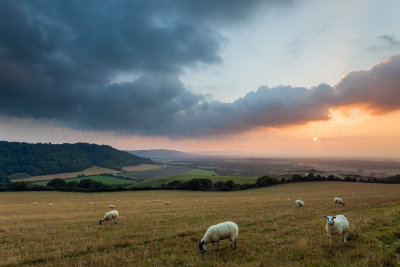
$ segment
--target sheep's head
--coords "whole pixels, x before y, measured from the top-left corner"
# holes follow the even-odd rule
[[[327,216],[323,216],[327,219],[327,224],[328,222],[329,226],[333,226],[334,224],[334,219],[337,217]]]
[[[199,248],[201,253],[204,254],[206,250],[206,246],[205,241],[201,241],[199,244]]]
[[[100,220],[99,223],[101,226],[103,222],[103,220]]]

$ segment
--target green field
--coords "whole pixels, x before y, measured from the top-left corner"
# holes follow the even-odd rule
[[[112,185],[132,185],[136,183],[138,183],[134,180],[128,179],[124,179],[116,177],[106,176],[96,175],[94,176],[87,176],[78,178],[66,179],[64,180],[67,182],[71,182],[73,181],[78,182],[82,180],[83,179],[90,179],[101,182],[105,184]],[[33,183],[36,185],[45,185],[50,181],[42,181],[38,182]]]
[[[400,266],[400,185],[332,182],[306,182],[286,184],[236,192],[204,192],[161,190],[94,193],[48,192],[0,192],[0,211],[8,216],[0,216],[0,266],[205,266],[273,266]],[[239,228],[236,251],[229,248],[229,240],[221,240],[221,250],[212,251],[210,243],[205,254],[200,254],[198,244],[209,226],[229,220],[235,222]],[[326,221],[323,216],[342,214],[348,218],[350,225],[346,246],[340,246],[337,237],[333,237],[333,247],[330,253],[328,236],[324,229]],[[99,221],[109,209],[111,203],[119,212],[118,224],[99,225]],[[345,207],[335,206],[332,198],[336,196],[342,197],[346,203]],[[295,208],[295,200],[301,197],[305,204],[304,208]],[[165,206],[166,200],[172,204]]]
[[[201,169],[194,169],[192,170],[191,170],[183,174],[195,175],[208,176],[217,176],[218,174],[214,171],[205,170]]]
[[[194,169],[183,174],[180,174],[168,176],[165,177],[152,179],[140,182],[134,185],[134,187],[151,187],[156,188],[163,184],[167,184],[170,182],[177,180],[185,182],[194,179],[204,178],[209,179],[214,183],[220,181],[225,182],[229,180],[233,181],[237,184],[251,184],[257,182],[257,177],[250,177],[228,176],[218,176],[214,171],[210,171],[198,169]]]

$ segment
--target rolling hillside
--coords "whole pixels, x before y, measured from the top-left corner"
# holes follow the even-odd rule
[[[124,151],[120,151],[109,146],[84,143],[68,144],[41,144],[33,144],[14,142],[8,142],[2,141],[0,144],[0,173],[4,175],[11,175],[15,173],[21,173],[31,175],[43,175],[57,173],[81,171],[95,165],[101,167],[120,170],[123,166],[129,166],[141,164],[149,164],[153,163],[151,159],[136,156]]]

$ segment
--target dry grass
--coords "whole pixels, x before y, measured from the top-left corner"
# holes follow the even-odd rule
[[[17,181],[37,181],[50,180],[56,178],[66,179],[70,178],[74,178],[78,176],[79,175],[85,175],[87,176],[92,175],[96,175],[106,173],[119,173],[121,172],[116,170],[95,166],[93,166],[89,168],[79,172],[72,172],[55,174],[47,175],[36,176],[32,176],[28,178],[20,179]]]
[[[43,266],[228,266],[364,266],[400,265],[400,239],[400,185],[327,182],[315,182],[282,185],[239,192],[211,192],[153,191],[87,194],[79,193],[44,192],[0,193],[0,253],[2,266],[38,265]],[[221,241],[222,250],[212,252],[209,246],[205,255],[199,253],[198,244],[209,225],[232,219],[239,227],[238,247],[234,252],[228,248],[229,241]],[[321,216],[343,214],[350,220],[350,231],[347,247],[340,249],[335,238],[333,253],[329,252],[328,236],[324,231],[325,219]],[[114,204],[120,213],[119,223],[115,225],[97,225],[110,203]],[[334,207],[333,196],[341,196],[346,202],[346,207]],[[300,196],[305,202],[304,209],[296,209],[294,202]],[[90,206],[89,202],[98,202],[98,206]],[[164,206],[164,201],[170,201],[172,205]],[[194,200],[200,200],[200,204],[195,204]],[[32,205],[36,200],[40,204]]]
[[[131,166],[126,166],[121,169],[124,171],[129,172],[133,172],[144,171],[157,169],[161,167],[160,165],[148,164],[139,164],[141,165]]]

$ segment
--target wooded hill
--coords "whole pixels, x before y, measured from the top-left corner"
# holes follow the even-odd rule
[[[149,164],[153,163],[151,159],[136,156],[124,151],[120,151],[109,146],[84,143],[68,144],[58,144],[44,143],[34,144],[0,141],[0,175],[10,175],[16,173],[25,173],[32,176],[68,172],[81,171],[94,165],[102,167],[120,170],[124,166],[128,166],[142,164]]]

